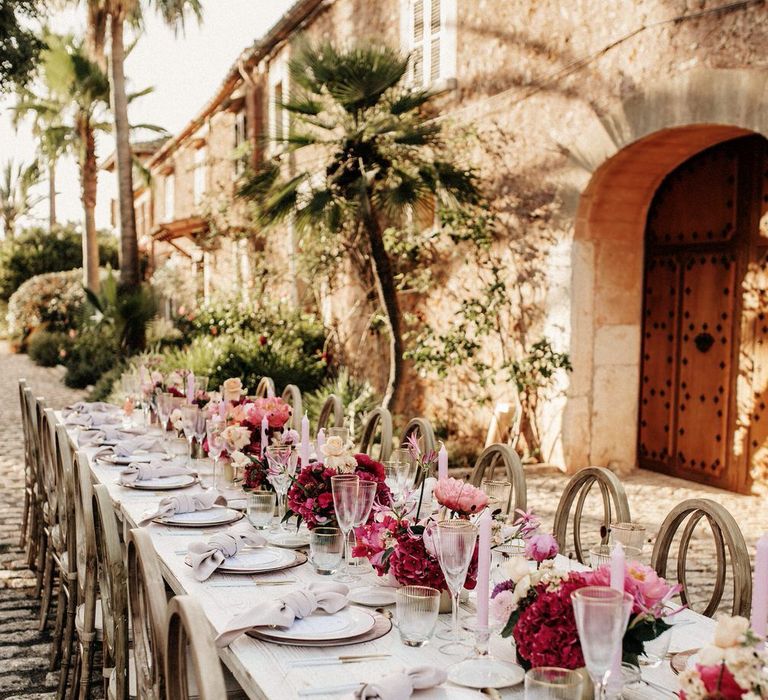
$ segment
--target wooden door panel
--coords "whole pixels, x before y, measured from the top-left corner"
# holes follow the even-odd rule
[[[663,465],[674,455],[673,434],[674,430],[675,378],[676,367],[674,360],[677,344],[680,267],[675,257],[661,255],[648,259],[645,285],[644,312],[642,397],[640,409],[640,426],[639,451],[641,460]]]
[[[689,256],[684,265],[681,286],[683,290],[681,327],[679,381],[680,393],[677,408],[677,466],[683,470],[701,474],[704,478],[721,477],[728,463],[729,437],[728,429],[730,397],[733,312],[734,305],[736,261],[734,255],[701,253]]]

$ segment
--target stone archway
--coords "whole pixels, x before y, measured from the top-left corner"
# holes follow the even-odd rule
[[[560,145],[573,156],[574,167],[570,184],[582,193],[573,205],[574,233],[572,252],[571,322],[571,356],[574,367],[563,417],[563,452],[569,471],[591,463],[625,470],[636,466],[641,330],[644,234],[648,209],[656,191],[666,175],[694,155],[716,144],[744,135],[768,132],[768,74],[762,71],[709,71],[686,74],[671,85],[658,87],[625,101],[622,114],[599,120],[592,135],[585,134],[578,143]],[[592,174],[584,185],[585,170]]]

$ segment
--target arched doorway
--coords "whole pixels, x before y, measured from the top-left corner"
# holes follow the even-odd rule
[[[750,340],[742,337],[743,286],[751,264],[755,265],[766,164],[766,140],[760,136],[750,135],[726,141],[694,155],[667,175],[655,193],[648,212],[645,234],[641,370],[638,439],[639,466],[733,490],[745,491],[749,483],[750,449],[741,449],[735,437],[739,423],[745,423],[737,402],[740,356],[751,353]]]

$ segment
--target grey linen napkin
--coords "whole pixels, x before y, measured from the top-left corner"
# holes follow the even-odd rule
[[[77,435],[77,442],[79,447],[85,447],[101,441],[116,442],[126,440],[132,438],[131,434],[114,427],[104,427],[104,428],[85,430],[81,432]]]
[[[245,546],[256,547],[263,547],[267,542],[266,538],[252,530],[234,530],[214,534],[207,542],[198,541],[190,543],[188,549],[190,560],[195,578],[199,581],[203,581],[210,577],[219,566],[228,558],[236,556]]]
[[[92,428],[109,425],[115,425],[123,422],[123,417],[119,414],[111,412],[92,412],[88,413],[72,413],[64,417],[64,424],[72,426],[82,426]]]
[[[203,511],[211,509],[216,504],[223,505],[227,505],[227,499],[223,496],[212,493],[197,493],[192,495],[184,494],[179,494],[162,499],[156,512],[140,521],[138,526],[143,526],[159,517],[168,517],[178,513],[187,513],[197,511]]]
[[[120,412],[121,409],[116,405],[104,402],[86,402],[82,401],[70,405],[61,411],[64,416],[66,416],[77,413],[92,413],[96,412],[105,413],[115,413]]]
[[[133,463],[121,471],[118,481],[121,484],[132,484],[136,482],[151,479],[182,475],[190,475],[195,474],[182,465],[170,463],[156,462],[148,463]]]
[[[401,672],[388,675],[375,682],[366,684],[356,691],[353,697],[357,700],[407,700],[411,697],[414,690],[428,689],[443,684],[447,679],[447,674],[445,670],[429,666],[416,666]]]
[[[149,435],[141,435],[120,441],[114,446],[113,453],[117,456],[124,457],[128,457],[138,451],[155,452],[164,452],[162,440],[155,436]]]
[[[216,639],[216,646],[225,647],[247,631],[257,627],[268,626],[290,627],[296,619],[305,618],[318,609],[333,614],[347,606],[349,587],[340,583],[310,583],[304,589],[291,591],[270,602],[262,603],[255,607],[232,618]]]

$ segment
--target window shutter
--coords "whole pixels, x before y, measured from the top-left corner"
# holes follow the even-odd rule
[[[440,78],[441,42],[441,0],[431,0],[430,35],[430,82],[436,81]]]
[[[424,0],[413,0],[413,28],[411,62],[412,70],[412,79],[413,83],[419,86],[423,84],[424,78],[424,37],[425,31]]]

